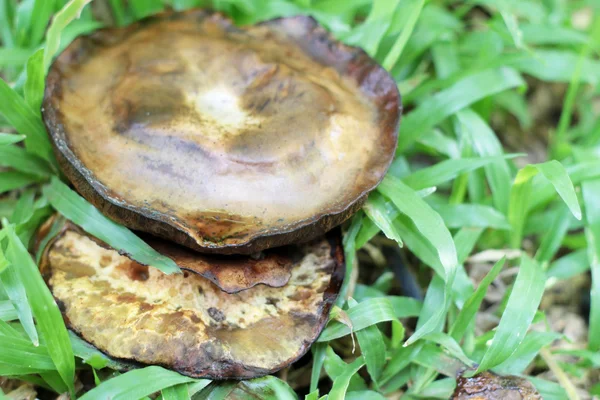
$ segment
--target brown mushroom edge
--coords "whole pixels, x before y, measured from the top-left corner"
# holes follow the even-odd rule
[[[135,23],[126,28],[107,28],[77,39],[56,59],[48,74],[42,112],[44,121],[52,139],[56,155],[63,171],[79,192],[106,215],[127,227],[168,239],[200,252],[224,254],[249,254],[266,249],[309,240],[319,236],[343,222],[360,209],[367,196],[382,180],[394,157],[401,111],[400,96],[396,84],[389,74],[361,49],[339,43],[311,17],[301,16],[274,19],[252,27],[238,28],[222,15],[204,10],[191,10],[183,13],[166,12]],[[88,130],[79,119],[69,122],[69,113],[61,99],[72,89],[64,80],[101,46],[109,46],[166,21],[180,24],[205,24],[219,35],[249,35],[275,37],[298,58],[324,68],[315,75],[326,82],[330,79],[351,82],[358,91],[347,96],[374,109],[373,129],[379,133],[372,139],[364,139],[372,149],[363,166],[346,160],[347,168],[355,168],[356,179],[352,181],[350,172],[331,169],[326,161],[314,175],[320,180],[351,179],[341,194],[328,194],[331,198],[325,206],[315,203],[315,207],[301,215],[290,216],[271,211],[270,219],[265,219],[259,206],[264,203],[261,197],[276,198],[277,194],[256,190],[255,210],[218,210],[225,203],[219,195],[215,195],[215,203],[199,207],[200,211],[190,206],[188,211],[175,210],[173,205],[162,202],[160,198],[150,204],[128,198],[135,186],[128,185],[126,192],[116,190],[96,176],[104,167],[93,170],[83,162],[70,136],[70,131],[83,132]],[[219,160],[227,159],[224,168],[228,171],[239,168],[263,173],[270,168],[279,172],[280,163],[271,164],[264,157],[265,144],[246,142],[250,139],[234,139],[227,133],[227,146],[223,148],[217,140]],[[148,144],[148,135],[143,125],[131,120],[157,111],[151,96],[140,94],[139,98],[148,99],[144,109],[137,110],[128,99],[117,98],[113,100],[130,106],[122,111],[112,103],[96,107],[114,109],[117,129],[125,129],[126,133],[118,133],[131,139],[129,143]],[[179,155],[198,147],[195,139],[171,137],[169,144],[176,147]],[[313,201],[293,198],[273,203],[270,209],[295,201],[291,210],[306,208]],[[296,163],[307,158],[299,144],[284,156]],[[248,75],[254,67],[269,82],[270,73],[250,58]],[[162,174],[173,174],[173,167],[153,161],[151,168],[160,169]],[[213,150],[202,147],[215,145],[210,139],[201,143],[202,154],[212,154]],[[126,128],[119,127],[118,120],[124,112],[127,116]],[[274,143],[273,133],[262,133],[265,143]],[[307,111],[307,121],[320,119],[313,115],[318,108],[315,104],[315,110]],[[292,171],[306,171],[306,166],[285,165]],[[182,196],[180,203],[186,201],[196,206],[198,199]],[[168,125],[160,126],[162,138],[170,135]],[[290,143],[301,143],[300,133],[294,133]],[[292,196],[291,190],[281,190],[279,196]],[[204,187],[232,187],[220,183]],[[325,100],[318,102],[311,99],[310,103],[329,104]],[[139,183],[152,180],[140,178],[136,171]],[[277,145],[269,144],[269,149],[275,152]],[[162,83],[154,88],[164,88],[170,85]],[[258,160],[245,161],[244,157],[254,157]],[[322,144],[316,143],[317,148],[322,152]],[[101,161],[116,165],[99,156]],[[140,194],[135,198],[148,199]],[[132,89],[122,93],[135,93]],[[252,109],[252,113],[264,112]],[[155,190],[160,193],[169,191]],[[261,78],[259,84],[265,84]]]
[[[276,288],[261,284],[233,293],[226,293],[210,280],[196,273],[166,275],[151,267],[143,267],[67,222],[57,235],[48,241],[42,253],[40,269],[58,304],[68,327],[99,350],[113,358],[141,365],[160,365],[192,377],[216,379],[247,379],[273,373],[289,365],[306,353],[327,322],[329,311],[339,292],[345,271],[339,230],[307,244],[285,248],[293,259],[289,281],[282,287]],[[40,230],[37,243],[44,243],[43,238],[49,231],[49,223]],[[207,257],[203,255],[203,262],[209,262]]]

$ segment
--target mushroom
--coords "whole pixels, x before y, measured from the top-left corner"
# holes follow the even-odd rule
[[[182,274],[166,275],[154,268],[141,265],[84,232],[74,224],[66,221],[52,240],[43,240],[49,231],[50,219],[40,231],[37,243],[47,243],[43,250],[40,268],[71,330],[109,356],[142,364],[161,365],[189,376],[216,379],[257,377],[277,371],[304,355],[324,327],[331,307],[336,298],[344,276],[343,254],[338,229],[310,242],[265,252],[262,261],[246,256],[239,256],[233,260],[224,260],[223,256],[195,254],[174,244],[157,241],[152,242],[156,249],[169,248],[165,255],[172,258],[186,271]],[[238,268],[243,279],[233,273],[219,273],[234,266]],[[271,276],[285,276],[284,284],[280,279],[271,280]]]
[[[178,13],[166,12],[123,28],[107,28],[77,39],[54,61],[47,78],[42,115],[51,136],[61,168],[79,192],[110,218],[132,229],[150,233],[202,252],[224,254],[250,254],[269,248],[311,240],[343,222],[361,207],[368,193],[382,180],[394,156],[401,108],[397,85],[387,72],[360,49],[340,44],[311,18],[304,16],[276,19],[239,29],[222,15],[203,10]]]
[[[56,237],[46,239],[51,220],[39,232],[38,242],[43,249],[40,267],[70,329],[109,356],[138,363],[162,365],[193,377],[242,379],[265,375],[285,367],[305,353],[324,327],[331,307],[340,290],[345,270],[338,226],[356,212],[384,176],[394,156],[401,108],[397,86],[391,76],[362,50],[339,43],[310,17],[279,18],[239,29],[221,14],[200,10],[166,12],[122,28],[107,28],[77,39],[53,62],[48,74],[42,112],[62,171],[80,193],[111,219],[145,235],[148,244],[183,268],[184,274],[164,275],[158,269],[138,263],[66,221]]]

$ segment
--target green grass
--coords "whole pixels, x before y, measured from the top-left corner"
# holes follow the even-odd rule
[[[110,221],[62,183],[39,110],[47,68],[55,55],[76,36],[103,26],[85,0],[0,0],[0,248],[0,375],[33,383],[49,392],[77,392],[74,376],[93,369],[96,388],[76,394],[85,399],[144,399],[160,391],[161,399],[220,398],[251,393],[262,399],[320,399],[380,399],[401,394],[403,399],[448,398],[454,390],[456,374],[489,370],[528,377],[546,399],[578,399],[577,390],[600,395],[597,370],[600,366],[600,114],[595,99],[600,93],[600,13],[594,0],[225,0],[105,1],[105,15],[121,26],[170,6],[177,10],[210,4],[244,25],[283,15],[310,14],[346,43],[361,46],[391,72],[403,94],[405,112],[396,157],[387,177],[358,214],[343,227],[348,272],[342,296],[307,365],[295,366],[278,375],[244,382],[215,382],[191,379],[155,366],[119,374],[117,365],[68,332],[31,255],[26,250],[37,227],[55,210],[143,263],[149,262],[170,274],[178,269],[146,245],[130,231]],[[561,332],[552,331],[552,290],[569,284],[578,277],[589,283],[590,309],[586,335],[569,344]],[[558,111],[557,120],[539,119],[532,93],[541,88],[564,88],[563,92],[545,92]],[[495,321],[482,331],[476,320],[484,316]],[[511,134],[520,145],[505,148]],[[473,282],[483,262],[485,274]],[[534,144],[538,150],[535,157],[527,155]],[[540,306],[543,295],[551,305]],[[486,261],[472,261],[473,254]]]

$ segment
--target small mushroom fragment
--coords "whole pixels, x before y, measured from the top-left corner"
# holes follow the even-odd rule
[[[189,376],[216,379],[256,377],[272,373],[290,364],[303,355],[318,336],[327,320],[329,311],[339,291],[344,274],[343,255],[337,230],[306,244],[278,249],[275,258],[289,260],[289,266],[283,267],[290,275],[282,287],[250,283],[230,285],[226,282],[232,275],[226,273],[219,276],[216,285],[207,272],[226,264],[222,256],[195,255],[200,261],[194,260],[194,253],[185,250],[185,265],[207,265],[198,269],[192,268],[182,274],[166,275],[156,269],[138,264],[68,222],[57,236],[48,241],[43,253],[40,269],[61,309],[67,325],[85,340],[110,356],[143,364],[161,365]],[[274,258],[270,251],[266,251],[263,260],[245,259],[249,266]],[[168,246],[177,246],[164,242],[154,248],[169,249],[171,257],[175,252]],[[233,259],[238,269],[243,270],[243,258]],[[236,293],[228,293],[220,287],[229,288],[237,285]],[[40,230],[41,236],[49,229]],[[44,237],[38,237],[39,244]]]
[[[489,372],[485,372],[469,378],[463,377],[458,377],[457,387],[452,397],[452,400],[541,400],[542,398],[532,384],[525,379],[515,376],[501,376]]]
[[[133,229],[150,233],[202,252],[222,254],[246,254],[318,237],[353,215],[384,176],[395,154],[401,106],[397,86],[391,76],[362,50],[339,43],[312,19],[304,16],[277,19],[239,29],[221,15],[200,9],[181,13],[166,12],[123,28],[103,29],[75,40],[55,61],[47,76],[43,115],[62,169],[79,192],[110,218]]]

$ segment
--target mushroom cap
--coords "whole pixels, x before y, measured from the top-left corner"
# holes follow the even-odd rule
[[[310,17],[303,16],[277,19],[238,29],[224,16],[200,9],[182,13],[166,12],[123,28],[103,29],[75,40],[54,62],[48,74],[42,113],[62,169],[79,192],[110,218],[130,228],[148,232],[202,252],[226,254],[245,254],[317,237],[352,216],[384,176],[395,154],[401,106],[397,86],[391,76],[362,50],[339,43]]]
[[[68,222],[51,240],[44,240],[48,225],[39,232],[38,243],[46,243],[39,267],[62,312],[68,327],[98,349],[112,357],[137,364],[161,365],[189,376],[216,379],[235,379],[250,378],[269,374],[287,366],[303,355],[317,338],[326,323],[329,311],[339,292],[344,274],[344,268],[339,229],[307,244],[276,249],[294,259],[288,268],[289,278],[282,287],[272,287],[267,284],[247,284],[231,294],[222,289],[231,277],[226,275],[216,282],[209,276],[190,271],[180,274],[166,275],[154,268],[140,265]],[[222,263],[222,257],[196,254],[204,264],[215,263],[217,270]],[[245,268],[238,256],[239,269]],[[249,264],[256,264],[251,258],[246,257]],[[190,252],[187,264],[193,263]],[[271,257],[266,251],[265,260]]]

